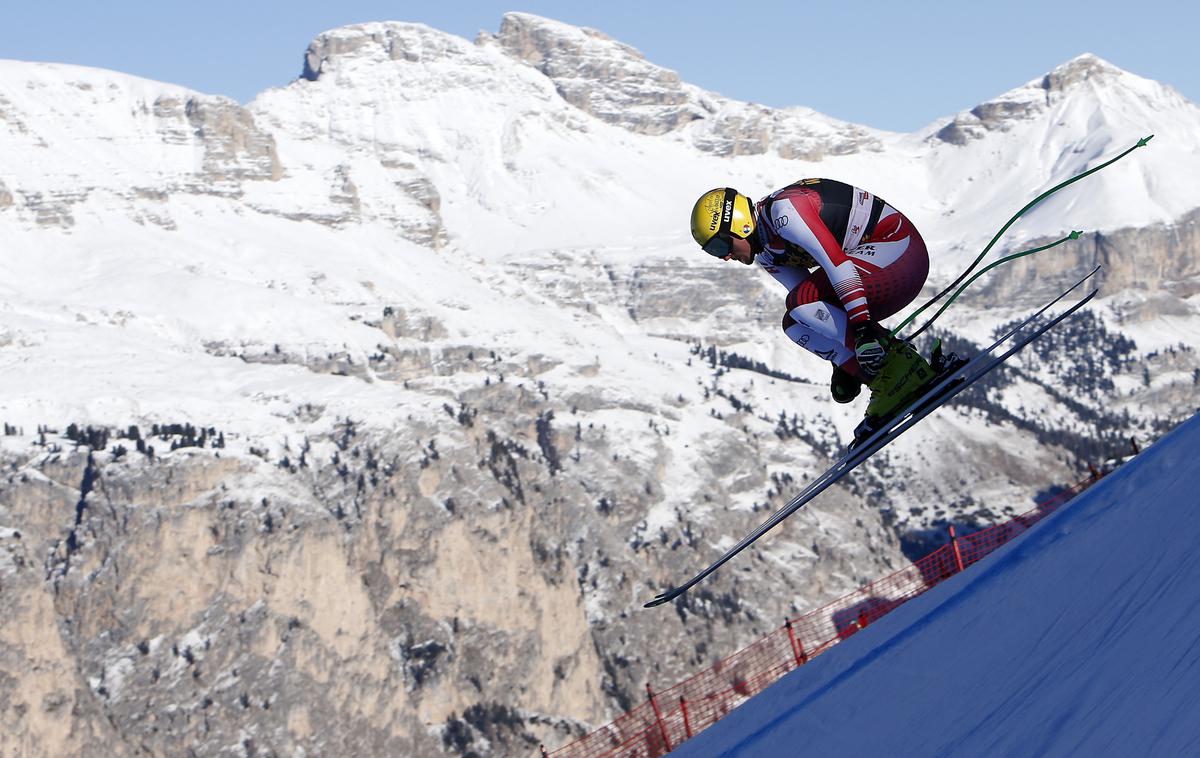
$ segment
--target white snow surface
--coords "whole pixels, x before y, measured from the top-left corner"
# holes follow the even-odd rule
[[[1200,551],[1200,522],[1194,481],[1200,446],[1200,414],[1192,418],[1012,544],[906,605],[789,675],[677,750],[679,756],[745,755],[1038,756],[1200,755]]]

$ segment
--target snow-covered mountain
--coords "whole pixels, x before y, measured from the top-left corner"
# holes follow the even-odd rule
[[[1086,55],[985,104],[908,135],[882,132],[798,108],[779,111],[706,93],[605,35],[525,14],[505,15],[499,30],[471,42],[418,24],[374,23],[328,31],[310,44],[302,77],[241,107],[231,100],[112,72],[50,64],[0,62],[0,412],[10,473],[0,504],[8,558],[0,567],[18,630],[60,621],[46,698],[80,684],[77,709],[94,729],[141,735],[162,750],[201,738],[213,752],[249,728],[278,750],[489,749],[502,752],[533,734],[551,740],[621,709],[649,678],[673,678],[736,647],[788,612],[812,606],[895,566],[945,520],[984,521],[1075,475],[1083,461],[1167,426],[1195,408],[1199,193],[1187,180],[1200,169],[1200,110],[1170,89]],[[915,219],[934,252],[933,284],[948,282],[1012,213],[1042,191],[1151,135],[1153,143],[1026,213],[995,254],[1081,228],[1086,238],[991,276],[950,312],[953,339],[977,341],[1092,259],[1108,263],[1102,304],[963,408],[939,413],[847,487],[829,495],[672,614],[641,612],[640,602],[702,563],[823,466],[863,411],[829,404],[826,367],[789,343],[777,328],[784,293],[758,273],[698,256],[684,222],[695,196],[727,182],[755,196],[803,176],[831,176],[872,188]],[[273,709],[247,710],[224,684],[191,675],[177,653],[199,641],[212,651],[207,671],[257,671],[254,687],[289,685],[307,692],[356,655],[351,684]],[[199,715],[207,698],[227,709],[209,738],[185,720],[157,734],[141,720],[143,694],[169,670],[159,702]],[[21,668],[41,659],[26,638],[6,638]],[[199,576],[185,603],[146,588],[178,583]],[[320,711],[339,714],[323,734],[295,726]],[[396,710],[362,710],[362,697]]]

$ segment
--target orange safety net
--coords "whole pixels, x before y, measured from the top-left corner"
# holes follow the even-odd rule
[[[658,693],[647,685],[647,701],[590,734],[547,755],[557,758],[589,758],[607,756],[626,758],[657,758],[711,725],[792,670],[906,602],[985,557],[1032,526],[1104,475],[1094,470],[1091,477],[1065,489],[1028,512],[1008,521],[966,536],[957,536],[950,527],[951,542],[907,567],[811,612],[785,622],[784,626],[682,682]]]

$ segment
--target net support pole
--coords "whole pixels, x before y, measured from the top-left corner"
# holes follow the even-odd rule
[[[964,566],[962,556],[955,529],[953,523],[949,527],[950,540],[953,550],[957,571],[961,573],[964,569]]]
[[[686,737],[689,739],[693,736],[692,729],[690,723],[689,713],[687,707],[687,703],[685,697],[681,696],[680,699],[680,704],[685,730]]]
[[[664,745],[668,752],[673,749],[669,737],[656,697],[648,681],[646,687],[648,695]]]
[[[807,656],[804,650],[802,643],[797,639],[790,619],[785,619],[785,624],[791,645],[795,661],[797,668],[807,662]]]

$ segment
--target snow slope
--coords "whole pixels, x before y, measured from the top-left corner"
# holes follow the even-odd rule
[[[907,605],[783,680],[677,751],[679,755],[990,755],[1196,755],[1200,750],[1200,552],[1200,519],[1196,519],[1195,462],[1200,446],[1199,414],[1003,551]]]

